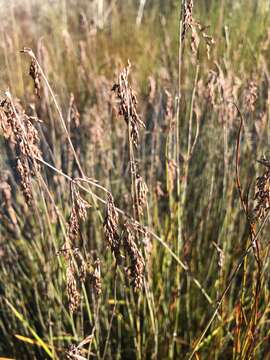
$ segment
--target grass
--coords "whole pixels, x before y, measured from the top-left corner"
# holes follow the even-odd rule
[[[188,20],[182,12],[179,29],[180,6],[178,1],[146,3],[141,24],[136,26],[138,8],[132,1],[79,1],[39,2],[27,0],[16,3],[10,2],[1,16],[1,50],[0,159],[0,357],[23,359],[179,359],[267,359],[269,351],[269,242],[268,238],[269,196],[269,53],[268,10],[266,1],[204,1],[193,5],[191,25],[179,43],[179,35]],[[32,63],[32,76],[28,75]]]

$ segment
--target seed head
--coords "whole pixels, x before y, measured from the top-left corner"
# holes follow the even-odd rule
[[[35,93],[38,98],[41,98],[41,83],[40,78],[41,78],[38,66],[36,60],[33,58],[32,58],[29,70],[29,74],[33,80],[34,83]]]
[[[127,269],[127,273],[131,280],[131,284],[136,292],[137,291],[141,290],[143,286],[144,266],[145,266],[143,257],[135,242],[135,231],[136,231],[132,225],[126,222],[125,226],[123,239],[124,245],[125,250],[128,257],[129,257],[130,263],[129,267]]]
[[[258,161],[266,167],[266,169],[262,176],[257,177],[256,182],[256,187],[257,189],[255,194],[256,206],[253,211],[253,214],[256,220],[260,220],[264,218],[268,212],[270,208],[270,161],[269,161],[265,159]]]
[[[113,85],[112,89],[116,94],[119,101],[119,115],[122,115],[124,118],[126,123],[131,126],[131,138],[133,143],[136,148],[139,140],[139,127],[146,127],[137,112],[137,99],[135,94],[132,88],[129,84],[128,78],[131,66],[130,62],[128,62],[128,66],[121,72],[118,79],[118,83]]]
[[[106,212],[103,226],[104,230],[105,239],[107,243],[115,257],[119,265],[121,263],[120,242],[120,238],[118,234],[118,214],[115,208],[113,198],[111,194],[108,194],[107,204],[106,208]]]

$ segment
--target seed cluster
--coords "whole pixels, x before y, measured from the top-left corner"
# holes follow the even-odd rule
[[[148,190],[147,186],[142,177],[138,174],[136,176],[135,183],[137,195],[138,198],[136,203],[138,208],[137,211],[139,215],[142,215],[145,207],[147,203],[147,196]]]
[[[143,257],[137,246],[135,239],[135,230],[132,224],[126,222],[125,226],[123,239],[125,251],[130,261],[130,265],[127,268],[127,273],[131,280],[131,284],[135,291],[141,290],[143,286],[143,282],[144,266],[145,266]]]
[[[256,219],[260,220],[264,218],[267,214],[270,208],[270,161],[263,159],[259,161],[259,162],[266,167],[266,169],[264,173],[256,179],[256,184],[257,190],[255,194],[255,199],[257,204],[253,211]]]
[[[119,101],[119,115],[123,116],[128,126],[130,123],[131,131],[131,138],[135,147],[137,147],[139,139],[139,127],[146,127],[137,112],[137,99],[135,94],[132,88],[129,84],[128,78],[131,66],[130,61],[127,67],[123,69],[119,76],[118,83],[113,85],[112,89],[116,94]]]
[[[40,141],[38,133],[30,120],[36,120],[26,115],[19,103],[14,105],[9,96],[0,102],[0,123],[3,133],[9,144],[11,150],[14,154],[16,163],[17,174],[20,185],[27,204],[31,207],[33,198],[31,182],[31,178],[36,175],[36,173],[40,171],[40,165],[37,161],[37,158],[41,158],[41,152],[39,148],[39,143]]]
[[[32,59],[31,62],[29,70],[29,74],[33,80],[34,83],[35,93],[38,98],[41,98],[41,78],[39,70],[37,63],[35,59]]]
[[[73,184],[71,185],[72,201],[72,207],[71,214],[69,219],[68,228],[68,233],[67,240],[68,242],[66,247],[69,248],[70,246],[74,246],[79,232],[79,224],[80,220],[85,221],[87,217],[87,210],[90,206],[90,204],[81,197],[79,192],[75,185]]]
[[[92,268],[94,269],[92,270],[89,268],[88,270],[89,280],[92,287],[96,295],[99,296],[101,293],[101,278],[100,265],[100,261],[98,257],[93,263]]]
[[[66,272],[67,286],[67,292],[69,304],[70,311],[73,312],[77,310],[80,303],[81,295],[80,297],[81,286],[85,281],[87,268],[84,260],[78,248],[75,247],[76,242],[79,232],[80,220],[85,221],[87,216],[87,210],[90,206],[89,203],[82,199],[78,190],[72,182],[71,188],[72,198],[72,208],[70,218],[68,224],[68,231],[65,244],[65,248],[63,250],[67,264]]]
[[[104,231],[105,239],[107,243],[115,257],[119,265],[121,264],[120,242],[120,238],[118,232],[118,214],[115,208],[113,198],[111,194],[108,194],[107,204],[106,208],[106,212],[103,227],[104,227]]]
[[[182,41],[184,40],[189,29],[191,29],[191,49],[193,53],[197,53],[198,48],[200,41],[200,37],[203,39],[206,45],[208,59],[210,56],[210,51],[211,47],[215,42],[212,36],[208,35],[205,30],[207,28],[193,18],[193,0],[185,0],[183,6],[182,27],[182,31],[181,38],[182,36]]]
[[[71,312],[75,312],[78,308],[80,303],[81,296],[80,295],[78,283],[76,275],[76,269],[71,255],[69,255],[68,258],[68,262],[66,271],[67,291],[68,298],[69,308]]]
[[[182,40],[184,40],[186,34],[189,28],[192,28],[193,19],[192,15],[193,9],[193,0],[188,0],[190,1],[185,1],[183,7],[183,15],[182,28],[182,32],[181,37],[182,35]]]

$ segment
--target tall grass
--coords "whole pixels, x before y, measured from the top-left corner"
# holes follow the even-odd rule
[[[19,2],[9,2],[1,16],[1,44],[0,163],[0,356],[19,359],[179,359],[266,359],[269,355],[269,288],[268,284],[269,256],[268,224],[270,195],[268,150],[269,142],[269,16],[266,1],[204,1],[199,3],[171,1],[165,2],[81,1],[38,2],[27,0]]]

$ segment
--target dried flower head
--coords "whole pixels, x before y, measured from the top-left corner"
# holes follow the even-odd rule
[[[137,99],[135,94],[132,88],[129,84],[128,78],[131,66],[130,62],[128,62],[128,66],[121,72],[118,79],[118,83],[113,85],[112,89],[116,94],[119,101],[119,115],[123,116],[127,124],[130,125],[131,131],[131,138],[133,143],[135,147],[137,147],[139,138],[139,127],[146,127],[137,112]]]
[[[67,240],[68,242],[66,247],[68,248],[73,245],[74,246],[76,240],[78,235],[79,229],[79,220],[81,220],[85,221],[87,216],[87,210],[90,206],[90,204],[81,197],[79,191],[75,185],[73,181],[71,185],[72,204],[72,208],[71,213],[68,224],[68,233]]]
[[[211,47],[215,42],[212,36],[208,35],[205,30],[206,30],[206,27],[201,25],[200,23],[193,18],[193,0],[185,0],[184,3],[183,7],[182,26],[182,42],[185,38],[186,34],[189,29],[191,29],[191,49],[193,53],[197,53],[198,48],[200,41],[200,36],[204,41],[206,45],[208,59],[210,56],[210,51]]]
[[[80,294],[82,283],[84,283],[86,278],[87,267],[85,262],[78,248],[75,247],[76,241],[79,233],[80,221],[81,220],[85,221],[87,216],[87,210],[90,206],[89,203],[82,199],[80,195],[79,191],[74,182],[72,182],[71,185],[72,209],[68,224],[68,230],[64,247],[61,251],[64,255],[67,263],[67,271],[66,275],[67,283],[67,292],[70,311],[75,312],[79,306],[80,300]]]
[[[31,178],[40,170],[40,166],[36,159],[41,158],[41,153],[39,147],[39,137],[37,131],[30,120],[34,119],[27,116],[22,108],[19,104],[14,105],[13,101],[11,99],[11,95],[7,92],[7,98],[0,102],[0,121],[3,132],[15,154],[17,166],[17,173],[22,191],[27,204],[30,206],[32,203],[33,194],[32,196]]]
[[[81,298],[76,277],[76,271],[72,258],[73,257],[69,255],[68,263],[66,271],[67,291],[68,298],[69,308],[71,312],[75,312],[78,308],[80,303]]]
[[[185,0],[184,3],[183,7],[182,26],[182,32],[181,37],[182,35],[182,41],[183,41],[188,30],[188,29],[192,27],[193,19],[192,15],[193,7],[193,0]]]
[[[206,45],[207,53],[207,57],[210,58],[210,52],[211,48],[215,43],[215,41],[213,37],[206,33],[206,31],[207,27],[204,26],[197,22],[196,21],[196,25],[198,29],[200,34],[204,41]],[[195,51],[197,50],[198,46],[198,44],[196,48],[196,46],[194,47]]]
[[[132,224],[126,223],[124,227],[124,234],[123,239],[125,251],[130,261],[130,264],[127,269],[127,273],[131,280],[131,284],[136,292],[137,291],[141,290],[143,286],[144,268],[145,266],[143,257],[135,241],[135,234],[136,230]]]
[[[109,192],[107,201],[106,212],[103,226],[104,230],[105,239],[107,243],[115,257],[119,265],[121,262],[122,257],[120,251],[120,238],[118,234],[118,214],[115,208],[113,198],[111,194]]]
[[[136,174],[135,184],[136,188],[137,198],[137,211],[139,215],[143,214],[144,207],[146,206],[147,202],[147,196],[148,190],[147,186],[142,177],[138,174]]]
[[[89,272],[89,276],[90,282],[91,285],[94,290],[95,293],[98,297],[101,293],[101,280],[100,265],[100,261],[98,257],[94,262],[92,267],[93,269],[93,270]]]
[[[255,218],[255,220],[260,220],[264,218],[268,212],[270,208],[270,161],[266,160],[267,159],[263,159],[258,161],[267,168],[266,169],[264,173],[256,179],[256,187],[257,189],[255,194],[256,206],[253,211],[253,214]]]
[[[30,67],[29,70],[29,74],[33,80],[34,83],[35,93],[37,96],[37,97],[41,98],[41,76],[38,63],[36,59],[35,55],[31,48],[24,47],[21,51],[21,53],[24,53],[29,55],[31,59]]]
[[[33,58],[32,58],[29,70],[29,74],[33,80],[34,83],[35,93],[38,98],[41,98],[41,82],[40,80],[41,78],[38,66],[36,60]]]
[[[82,284],[85,282],[87,274],[87,266],[85,261],[83,257],[78,248],[69,248],[65,247],[59,251],[56,255],[63,254],[65,259],[67,263],[66,272],[66,284],[68,300],[69,308],[71,312],[75,312],[77,310],[80,303],[81,295]]]

